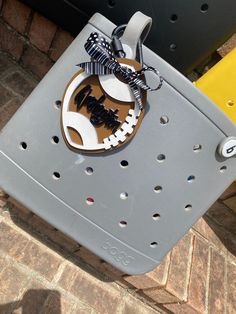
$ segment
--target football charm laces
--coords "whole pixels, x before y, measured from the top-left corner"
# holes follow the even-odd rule
[[[77,65],[83,68],[87,74],[88,73],[92,75],[103,75],[114,74],[119,76],[129,85],[138,104],[141,111],[143,108],[141,93],[141,90],[150,91],[155,91],[161,88],[163,83],[163,79],[159,72],[154,68],[150,66],[145,66],[139,71],[134,71],[126,66],[120,64],[117,60],[113,54],[112,48],[109,42],[102,36],[96,32],[91,33],[84,46],[85,49],[92,59],[92,62],[84,62]],[[145,71],[150,71],[154,73],[158,78],[158,84],[156,88],[152,88],[145,83],[140,77]]]

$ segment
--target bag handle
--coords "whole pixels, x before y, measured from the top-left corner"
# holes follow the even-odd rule
[[[138,11],[132,16],[127,25],[125,29],[124,33],[120,39],[122,43],[127,58],[134,59],[136,58],[138,42],[140,41],[141,43],[142,44],[146,38],[150,30],[152,23],[152,18]]]

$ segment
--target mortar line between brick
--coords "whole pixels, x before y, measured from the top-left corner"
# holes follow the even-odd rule
[[[51,286],[50,287],[50,288],[56,290],[62,295],[65,297],[66,297],[71,301],[77,305],[79,305],[81,307],[86,307],[92,310],[94,310],[95,309],[88,304],[82,301],[69,292],[60,287],[60,286],[53,285]],[[44,314],[43,312],[42,314]]]
[[[49,48],[47,52],[47,54],[50,58],[51,52],[51,48],[52,48],[54,43],[56,40],[58,36],[59,30],[60,32],[60,26],[59,28],[57,24],[57,28],[54,34],[50,44]]]
[[[194,241],[195,237],[194,234],[191,234],[192,238],[191,239],[191,244],[190,246],[188,258],[187,271],[186,281],[185,284],[187,288],[184,296],[186,302],[188,299],[189,288],[190,282],[190,278],[192,266],[193,251]]]
[[[12,102],[10,101],[12,101],[18,98],[20,100],[21,104],[22,104],[24,100],[22,99],[23,97],[15,92],[13,89],[9,88],[10,87],[6,85],[8,84],[4,84],[3,82],[0,82],[0,84],[10,92],[13,94],[13,97],[8,100],[2,107],[2,108],[10,105],[8,104]]]
[[[83,269],[87,271],[93,276],[95,276],[98,280],[102,281],[111,279],[109,276],[99,271],[93,266],[87,263],[84,260],[77,257],[70,253],[70,254],[67,255],[65,263],[68,265],[74,264],[77,268],[79,264],[80,265],[81,265]],[[115,281],[113,281],[112,284],[114,288],[120,290],[124,291],[123,290],[127,292],[129,290],[127,289],[126,289],[120,284]]]
[[[169,274],[171,261],[172,251],[166,254],[168,255],[167,260],[167,261],[164,272],[165,276],[164,274],[164,283],[163,287],[165,287],[167,283],[168,277]]]
[[[127,299],[128,294],[123,291],[123,293],[121,295],[121,299],[122,301],[120,302],[118,307],[116,311],[116,314],[121,314],[125,311],[123,311],[125,307],[125,299]]]
[[[10,74],[14,73],[15,72],[14,69],[9,69],[11,70],[8,69],[5,73],[1,74],[0,81],[1,84],[5,83],[3,82],[9,75]]]
[[[23,66],[22,59],[23,55],[25,51],[29,46],[48,57],[53,63],[54,65],[55,61],[50,57],[49,51],[49,49],[47,53],[45,53],[43,52],[34,45],[27,36],[26,34],[23,35],[19,33],[10,25],[0,16],[0,23],[4,25],[8,28],[8,30],[12,31],[14,35],[18,36],[23,42],[24,43],[23,47],[22,52],[18,60],[17,60],[21,66]],[[28,72],[34,75],[29,69],[27,69]],[[39,79],[41,78],[36,78]]]
[[[224,225],[223,225],[216,220],[216,219],[211,217],[211,216],[206,213],[208,219],[211,223],[216,225],[219,228],[225,230],[229,233],[234,235],[235,237],[236,233],[236,232],[228,230],[229,229],[224,228]],[[230,212],[234,215],[235,215],[234,211],[228,207],[225,209]]]
[[[60,252],[61,252],[61,248],[55,243],[54,242],[44,238],[42,233],[40,233],[34,232],[34,230],[30,228],[28,231],[16,225],[12,220],[7,217],[4,217],[3,215],[2,222],[3,222],[16,231],[20,233],[33,243],[37,245],[44,246],[47,251],[50,251],[51,254],[55,256],[61,256]],[[64,253],[63,258],[68,258],[71,256],[70,252],[66,252],[69,253],[65,255]],[[48,247],[48,245],[52,245],[54,247]],[[39,239],[35,238],[36,235],[37,237],[38,235]],[[57,251],[58,249],[59,253],[55,251],[56,249]],[[33,232],[33,234],[28,233],[30,232]]]
[[[212,242],[207,239],[203,236],[197,231],[193,229],[192,228],[192,233],[196,236],[200,238],[202,240],[209,245],[210,248],[212,248],[217,251],[219,255],[223,256],[227,261],[236,265],[236,260],[228,251],[220,250],[219,247]]]
[[[90,275],[95,277],[102,285],[104,280],[109,278],[104,276],[101,278],[100,279],[99,274],[101,277],[101,273],[99,272],[93,267],[92,266],[85,263],[80,260],[79,261],[79,262],[84,270],[85,271],[87,271]],[[124,288],[116,282],[114,281],[112,282],[111,283],[111,287],[109,288],[116,290],[120,292],[122,296],[126,296],[128,294],[128,290]],[[69,267],[72,263],[75,267],[79,267],[78,264],[78,260],[72,255],[70,255],[63,263],[62,268],[64,268],[68,265]],[[54,275],[57,276],[57,275],[58,274]],[[57,284],[57,282],[54,283]],[[59,274],[58,275],[59,277]]]
[[[0,256],[3,257],[7,264],[6,266],[10,264],[17,268],[18,270],[22,272],[29,278],[28,283],[30,279],[35,279],[41,283],[45,288],[53,290],[53,289],[56,290],[63,295],[78,305],[82,306],[93,309],[88,304],[81,301],[72,294],[62,288],[54,283],[50,282],[37,272],[33,270],[26,265],[5,254],[6,253],[1,250],[0,251]]]
[[[81,305],[84,307],[88,308],[89,310],[94,311],[94,309],[89,305],[80,301],[79,300],[79,299],[69,293],[67,293],[68,300],[69,299],[74,303],[73,308],[68,314],[72,313],[73,314],[72,310],[79,306],[81,307]],[[57,286],[57,283],[52,280],[51,285],[51,289],[56,291],[65,296],[66,294],[64,290],[59,286]],[[48,303],[50,299],[50,298],[54,293],[52,290],[48,295],[39,313],[37,314],[44,314],[44,311],[45,307]],[[64,264],[64,263],[65,262],[61,263]],[[62,272],[64,269],[63,267],[63,269]]]
[[[229,229],[225,229],[224,226],[217,221],[213,218],[207,214],[206,214],[208,219],[211,223],[216,225],[217,227],[223,231],[225,231],[229,233],[230,234],[231,234],[235,235],[236,233],[228,230]],[[230,208],[226,208],[229,210],[230,210]],[[234,211],[233,214],[235,214]]]
[[[71,294],[69,293],[65,293],[65,291],[61,288],[57,286],[56,287],[57,282],[55,279],[56,276],[60,277],[59,271],[58,269],[58,271],[54,277],[54,279],[50,283],[43,278],[45,277],[43,277],[37,273],[36,272],[36,277],[39,278],[42,283],[46,283],[47,287],[49,284],[51,288],[55,288],[58,290],[63,291],[64,296],[65,295],[69,295],[71,300]],[[22,229],[17,226],[16,226],[11,220],[9,224],[9,219],[8,221],[7,218],[3,218],[6,219],[6,223],[11,226],[18,231],[22,232]],[[114,282],[114,286],[117,287],[122,290],[124,294],[127,293],[127,295],[130,295],[129,291],[126,289],[125,289],[118,284]],[[63,268],[68,264],[69,264],[74,261],[73,256],[70,256],[71,260],[69,261],[65,260],[67,261],[62,262],[63,266],[61,266],[58,268],[62,267],[61,270],[62,272],[62,268]],[[136,296],[138,299],[143,301],[143,299],[138,296]],[[23,265],[23,269],[27,269],[27,266]],[[73,298],[74,302],[76,302],[77,298]],[[35,274],[34,270],[33,272],[32,270],[32,274]],[[29,236],[29,237],[31,240],[33,239]],[[38,241],[37,239],[35,242]],[[24,233],[26,232],[24,231],[23,231]],[[150,306],[149,303],[148,306]],[[168,268],[169,270],[169,267]]]
[[[91,309],[95,313],[93,314],[97,313],[96,309],[95,309],[86,303],[85,303],[81,301],[72,294],[65,290],[59,286],[57,286],[57,282],[52,280],[51,282],[50,282],[37,272],[33,270],[26,265],[5,254],[5,252],[0,251],[0,256],[4,256],[4,258],[7,262],[7,264],[11,264],[21,271],[22,272],[23,272],[28,275],[29,280],[31,279],[35,279],[37,280],[48,289],[56,290],[76,304],[77,306],[84,307]],[[121,292],[122,298],[124,298],[128,296],[131,296],[138,299],[142,302],[149,307],[153,307],[149,304],[136,294],[135,295],[130,293],[125,289],[121,288],[118,284],[114,283],[113,284],[114,288],[118,288]],[[63,267],[62,268],[66,266],[66,265],[71,263],[70,262],[66,260],[62,263]],[[124,304],[120,306],[121,311],[124,307]],[[56,274],[59,275],[59,273]]]
[[[211,261],[212,249],[213,248],[209,247],[208,252],[208,257],[207,268],[206,285],[205,302],[205,312],[203,313],[208,314],[209,312],[209,303],[208,305],[209,299],[209,290],[210,274],[210,267]]]
[[[90,312],[91,310],[91,314],[94,312],[94,308],[93,308],[89,305],[80,301],[76,297],[72,298],[71,297],[69,294],[67,295],[64,293],[62,293],[62,295],[68,297],[68,301],[69,299],[73,304],[71,311],[69,313],[65,313],[68,314],[72,313],[71,314],[75,313],[74,310],[77,306],[84,309],[89,309]],[[39,313],[37,314],[44,314],[45,312],[45,306],[47,306],[50,300],[50,297],[56,293],[52,291],[47,297]],[[60,290],[57,286],[56,289],[53,290],[55,290],[61,294],[61,288]],[[96,314],[95,312],[94,314]]]
[[[52,254],[62,255],[64,259],[67,259],[72,257],[74,252],[68,251],[63,248],[63,250],[58,243],[53,241],[49,238],[44,233],[37,231],[34,229],[23,220],[20,218],[18,218],[18,222],[22,225],[18,226],[8,217],[3,217],[3,222],[18,232],[22,233],[26,238],[30,240],[34,243],[38,245],[46,246],[47,250],[51,250],[49,251],[54,253]],[[9,213],[7,210],[5,211]],[[32,212],[31,213],[34,215]]]
[[[41,243],[40,239],[36,239],[26,231],[21,228],[21,227],[17,226],[10,220],[6,217],[4,217],[2,221],[18,232],[22,234],[30,241],[36,244],[37,245],[43,245],[47,251],[50,251],[50,254],[58,256],[59,255],[61,259],[60,251],[60,247],[55,243],[47,240],[46,244],[44,241],[46,239],[44,239],[42,234],[37,234],[41,239],[43,242]],[[92,273],[96,273],[100,279],[101,280],[108,279],[110,278],[106,276],[97,271],[95,268],[89,265],[83,261],[79,259],[79,264],[80,264],[88,270],[89,272],[92,271]],[[62,258],[67,259],[62,262],[62,263],[66,265],[67,264],[73,263],[77,266],[78,261],[75,257],[72,252],[67,252],[67,254],[62,255]],[[121,289],[125,291],[128,291],[123,286],[118,283],[114,282],[113,281],[113,286],[117,289]],[[47,243],[48,245],[52,244],[54,247],[52,248],[48,247]],[[54,249],[59,250],[59,253],[54,251]],[[58,274],[56,273],[55,277]],[[25,245],[28,245],[29,241],[28,243]]]
[[[227,198],[223,201],[222,200],[218,200],[219,203],[223,205],[228,209],[226,210],[230,210],[228,211],[234,215],[235,213],[235,211],[225,203],[223,202],[230,198],[235,197],[236,197],[236,194],[233,194],[231,197]],[[222,226],[218,223],[217,222],[217,221],[214,220],[214,221],[216,224]],[[211,216],[210,218],[212,219]]]
[[[226,198],[221,198],[221,197],[216,201],[218,201],[223,204],[227,206],[224,202],[225,201],[228,199],[233,197],[236,196],[236,193],[234,192],[232,192],[225,197]]]
[[[31,82],[33,81],[33,84],[37,85],[39,82],[39,80],[35,78],[35,76],[30,73],[25,69],[18,63],[13,62],[14,60],[10,59],[12,58],[8,56],[9,61],[14,64],[14,67],[12,67],[5,72],[5,73],[1,75],[0,80],[1,84],[3,84],[15,93],[16,92],[12,89],[8,87],[7,83],[4,82],[5,79],[11,75],[15,73],[19,73],[26,79]],[[22,95],[18,94],[16,95],[18,95],[23,98],[24,98]]]
[[[4,269],[5,271],[6,266],[7,266],[5,262],[6,257],[5,256],[1,256],[2,260],[3,264],[4,263],[1,269],[0,270],[0,275],[3,271]]]
[[[15,96],[6,103],[2,106],[3,111],[6,107],[10,106],[8,105],[12,103],[11,102],[20,98],[19,96]],[[20,99],[21,102],[20,107],[23,102],[23,99],[22,102]]]
[[[161,305],[157,305],[157,303],[153,301],[147,299],[138,293],[138,291],[128,291],[127,296],[126,294],[125,299],[132,298],[137,299],[141,302],[148,308],[150,308],[156,311],[161,314],[165,314],[169,313],[169,311],[167,312],[166,308],[164,313]],[[124,306],[125,304],[127,302],[124,302]],[[122,311],[121,314],[123,313]]]
[[[224,307],[224,314],[227,314],[227,310],[228,296],[228,290],[227,288],[228,284],[227,286],[228,282],[228,263],[226,259],[225,260],[225,269],[224,284],[224,302],[225,300]]]
[[[166,281],[164,285],[159,288],[165,290],[166,290],[168,280],[170,271],[170,267],[172,260],[172,255],[173,251],[171,249],[170,254],[169,261],[166,273]],[[150,289],[152,289],[151,287]],[[169,294],[169,291],[168,292]]]
[[[23,47],[22,55],[21,56],[19,60],[19,64],[25,69],[26,69],[26,71],[32,75],[36,76],[38,81],[39,80],[43,79],[38,77],[37,76],[37,75],[30,71],[32,70],[28,69],[30,68],[24,67],[24,62],[23,64],[21,59],[23,56],[23,52],[25,52],[25,50],[29,47],[31,47],[38,52],[39,52],[44,55],[48,57],[53,63],[54,65],[55,61],[50,57],[49,52],[46,53],[42,51],[38,48],[27,38],[23,37],[24,39],[25,47]]]
[[[30,277],[35,278],[36,278],[41,282],[48,286],[49,284],[50,286],[50,282],[45,279],[44,277],[37,272],[31,269],[31,268],[17,260],[16,260],[12,257],[8,255],[3,251],[0,248],[0,256],[5,256],[5,260],[8,262],[9,262],[14,266],[23,272],[29,275]]]
[[[6,71],[6,73],[1,76],[0,80],[0,84],[10,92],[13,94],[14,98],[11,98],[8,102],[4,104],[4,106],[8,104],[10,102],[16,97],[18,97],[20,100],[22,104],[24,100],[23,96],[15,92],[15,90],[8,86],[9,85],[5,83],[4,80],[5,79],[10,75],[13,73],[16,73],[20,71],[14,71],[12,68],[12,71]]]
[[[232,264],[232,265],[236,266],[236,260],[235,259],[231,260],[233,259],[228,259],[228,263]]]
[[[22,72],[24,76],[29,76],[31,81],[32,79],[36,85],[40,82],[40,78],[38,78],[36,74],[35,74],[26,67],[24,67],[24,66],[20,60],[20,58],[17,62],[12,55],[8,52],[4,51],[0,51],[1,54],[6,56],[9,61],[14,64],[15,67],[17,67],[17,71],[14,71],[14,68],[10,69],[10,72],[8,69],[5,74],[1,75],[0,81],[1,79],[1,81],[11,74],[15,72],[21,72],[22,75]],[[23,51],[22,54],[23,56],[24,49],[23,47]],[[26,44],[26,40],[25,43],[23,44]],[[19,95],[22,97],[24,96]]]
[[[19,38],[24,41],[25,40],[27,39],[15,29],[9,24],[8,25],[7,21],[4,20],[3,16],[0,16],[0,24],[2,24],[6,26],[8,30],[12,31],[14,35],[15,35]]]
[[[17,229],[18,230],[18,228],[19,228],[19,230],[21,230],[22,231],[22,229],[16,226],[15,226],[15,224],[13,224],[11,221],[10,225],[14,227],[14,229]],[[9,220],[6,221],[8,222],[9,225]],[[23,231],[24,233],[25,231]],[[65,261],[65,263],[67,262]],[[65,295],[65,293],[63,293]],[[74,302],[76,302],[75,300]],[[57,289],[58,289],[58,286]],[[5,218],[6,219],[6,218]],[[37,240],[36,240],[37,241]],[[119,285],[118,285],[119,286]],[[63,289],[62,289],[63,290]],[[64,292],[64,291],[63,291]]]
[[[51,282],[54,285],[56,285],[61,277],[62,274],[66,266],[66,260],[64,260],[59,266],[59,267]]]
[[[18,266],[13,258],[11,258],[7,255],[2,254],[1,249],[0,252],[0,256],[5,256],[4,260],[7,262],[4,268],[5,269],[8,267],[6,266],[11,266],[11,265],[22,272],[23,272]],[[20,302],[23,296],[25,291],[24,287],[23,285],[19,291],[18,295],[16,297],[16,302],[15,300],[14,305],[10,306],[10,313],[12,313],[13,307],[16,308]],[[26,272],[25,276],[27,279],[25,283],[27,285],[29,282],[31,277],[29,273],[28,275]]]
[[[200,233],[194,229],[192,229],[192,233],[196,236],[198,237],[206,243],[211,247],[217,250],[219,254],[225,257],[226,259],[227,257],[227,252],[226,254],[223,250],[219,250],[219,247],[218,247],[212,242],[207,239]]]
[[[39,240],[34,239],[34,237],[32,236],[27,232],[12,222],[12,220],[11,220],[7,217],[1,216],[2,218],[2,222],[3,222],[16,231],[20,233],[26,237],[28,239],[37,244],[41,243],[40,242]]]
[[[29,33],[33,18],[34,15],[34,11],[31,9],[26,25],[24,33],[25,34],[23,35],[28,37]],[[21,60],[22,55],[20,58]]]
[[[2,108],[10,105],[8,104],[15,99],[19,99],[20,103],[20,105],[22,105],[24,101],[27,97],[25,97],[18,93],[13,89],[5,82],[3,81],[6,79],[12,74],[23,72],[24,74],[24,76],[29,75],[31,82],[33,79],[36,87],[38,83],[32,75],[26,74],[24,69],[22,68],[15,70],[14,72],[14,69],[12,69],[1,76],[0,80],[0,84],[11,93],[13,94],[13,97],[8,100],[2,107]]]

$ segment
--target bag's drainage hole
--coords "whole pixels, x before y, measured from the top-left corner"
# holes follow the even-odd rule
[[[223,173],[227,170],[227,167],[225,165],[220,168],[220,172]]]
[[[166,158],[167,157],[163,154],[159,154],[157,157],[157,161],[160,162],[164,162]]]
[[[227,102],[227,106],[231,107],[234,106],[234,101],[232,100],[228,100]]]
[[[127,192],[123,192],[120,194],[120,198],[123,200],[126,200],[128,197],[128,193]]]
[[[25,142],[21,142],[20,145],[20,149],[22,150],[26,150],[27,148],[27,143]]]
[[[156,193],[160,193],[162,191],[162,187],[160,186],[155,186],[154,189],[155,194]]]
[[[195,144],[193,147],[193,151],[196,152],[196,153],[201,151],[202,147],[203,146],[199,144]]]
[[[54,136],[51,138],[51,142],[54,144],[58,144],[59,142],[59,137],[58,136]]]
[[[60,100],[56,100],[55,103],[55,105],[56,109],[60,109],[61,107],[62,102]]]
[[[127,226],[127,222],[125,221],[120,221],[119,224],[120,227],[123,228]]]
[[[210,6],[206,3],[205,3],[201,5],[201,11],[202,13],[206,13],[208,11],[209,7]]]
[[[156,213],[154,214],[153,214],[152,218],[154,218],[152,219],[156,221],[160,219],[160,214]]]
[[[178,19],[178,15],[176,14],[172,14],[170,17],[170,22],[175,23]]]
[[[86,200],[87,205],[91,206],[92,205],[94,204],[94,199],[92,197],[88,197]]]
[[[189,175],[191,176],[188,176],[187,180],[190,184],[191,183],[195,181],[195,176],[194,175]]]
[[[169,121],[169,117],[165,115],[164,115],[160,117],[160,123],[163,125],[167,124]]]
[[[114,0],[108,0],[108,2],[107,3],[109,8],[114,8],[116,4],[116,1]]]
[[[192,210],[192,205],[191,204],[187,204],[185,207],[185,211],[187,212]]]
[[[127,160],[123,160],[120,162],[120,166],[123,168],[127,168],[129,164]]]
[[[53,178],[53,179],[57,180],[60,179],[61,176],[59,172],[54,172],[52,176]]]
[[[156,248],[158,245],[158,243],[154,241],[155,242],[150,243],[150,247],[152,248]]]
[[[171,43],[169,47],[170,51],[174,51],[173,52],[177,49],[177,45],[174,43],[172,43],[172,45]]]
[[[92,167],[88,167],[85,169],[85,173],[88,175],[92,175],[94,171]]]

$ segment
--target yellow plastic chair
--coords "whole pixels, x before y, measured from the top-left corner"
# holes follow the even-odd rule
[[[236,122],[236,48],[235,48],[219,62],[213,67],[204,75],[198,80],[194,83],[197,87],[215,103],[235,124]]]

